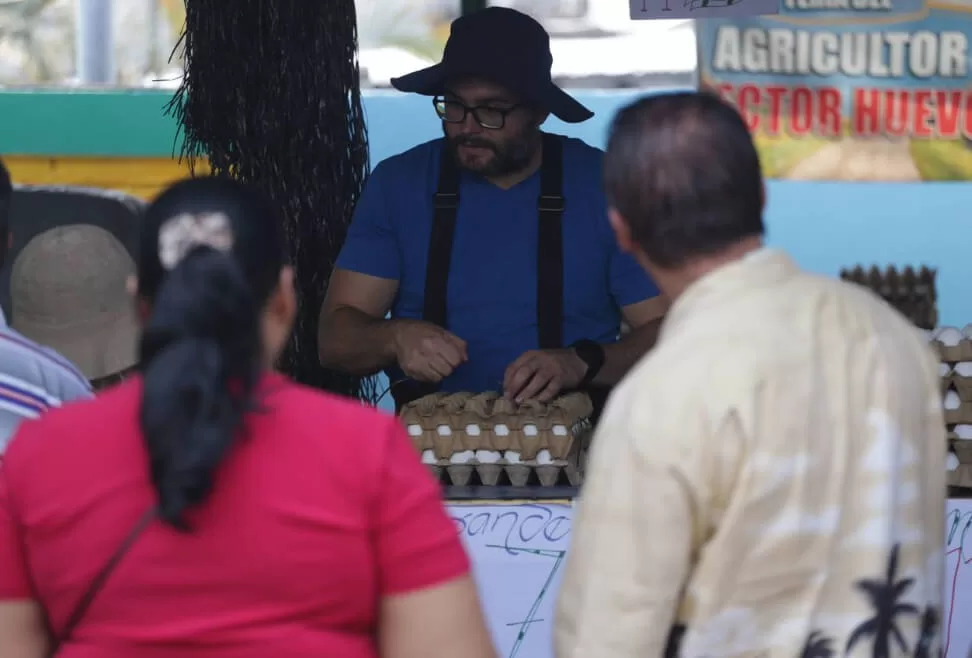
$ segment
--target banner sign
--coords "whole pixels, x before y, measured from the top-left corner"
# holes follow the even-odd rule
[[[755,136],[767,177],[796,180],[878,181],[897,182],[972,180],[972,86],[969,79],[969,36],[972,32],[972,0],[937,1],[911,0],[784,0],[779,16],[698,21],[700,85],[715,90],[740,109]]]

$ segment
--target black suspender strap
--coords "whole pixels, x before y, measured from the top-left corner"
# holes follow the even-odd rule
[[[447,293],[448,281],[458,208],[460,173],[449,151],[444,145],[442,151],[439,179],[434,201],[433,218],[427,263],[424,294],[423,320],[444,328],[447,324]]]
[[[460,172],[448,149],[444,143],[441,154],[439,178],[434,200],[433,215],[426,269],[422,319],[443,328],[447,327],[447,302],[448,274],[450,269],[455,227],[458,211]],[[405,405],[414,400],[436,392],[438,387],[433,384],[409,380],[392,383],[390,390],[398,412]]]
[[[539,225],[538,234],[537,283],[537,316],[539,349],[553,349],[563,347],[563,238],[562,221],[565,205],[563,194],[563,156],[561,139],[543,132],[543,158],[540,173],[540,193],[538,201]]]

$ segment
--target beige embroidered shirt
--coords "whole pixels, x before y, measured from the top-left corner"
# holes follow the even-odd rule
[[[691,658],[718,657],[939,656],[943,592],[946,441],[936,363],[919,331],[867,289],[800,271],[784,253],[764,248],[699,280],[673,304],[656,347],[616,388],[598,428],[575,519],[555,626],[556,658],[651,658],[668,654]]]

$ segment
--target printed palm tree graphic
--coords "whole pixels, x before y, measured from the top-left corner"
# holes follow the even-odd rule
[[[914,658],[931,658],[934,641],[939,622],[939,614],[938,610],[930,605],[927,605],[922,616],[920,633],[918,642],[913,653]]]
[[[802,652],[799,658],[832,658],[834,651],[832,645],[833,639],[825,635],[820,630],[814,630],[808,637]]]
[[[873,640],[872,658],[890,658],[890,644],[893,637],[901,651],[907,651],[907,646],[900,630],[897,625],[897,621],[901,616],[918,614],[917,606],[898,601],[914,583],[913,577],[896,581],[898,558],[900,544],[895,544],[890,553],[885,580],[858,580],[855,586],[866,595],[874,611],[874,616],[864,622],[854,630],[847,642],[845,653],[849,653],[858,642],[869,635]]]

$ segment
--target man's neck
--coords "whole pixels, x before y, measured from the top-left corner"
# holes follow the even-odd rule
[[[681,295],[693,284],[710,273],[728,264],[742,259],[751,253],[763,247],[762,237],[755,236],[738,242],[717,254],[693,259],[679,268],[657,272],[654,277],[660,289],[668,300],[672,302]]]
[[[543,154],[542,141],[539,135],[537,137],[538,143],[527,165],[523,168],[517,171],[497,176],[489,176],[485,177],[487,181],[500,188],[505,190],[513,187],[533,175],[541,167]]]

